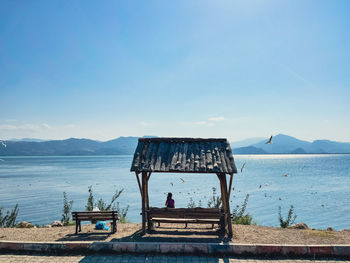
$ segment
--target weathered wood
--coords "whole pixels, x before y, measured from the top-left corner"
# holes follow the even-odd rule
[[[139,138],[138,141],[141,142],[162,142],[166,139],[168,141],[176,143],[191,142],[213,142],[211,141],[218,142],[225,142],[228,140],[224,138],[190,138],[166,137],[167,138],[161,137],[157,137],[155,138]]]
[[[150,172],[154,171],[159,172],[189,172],[210,173],[214,173],[218,172],[223,173],[237,173],[231,149],[227,140],[223,139],[216,140],[185,138],[179,138],[172,140],[175,138],[147,138],[145,139],[140,139],[134,157],[131,168],[131,171],[146,172]],[[218,156],[220,156],[220,162],[218,157]]]
[[[201,142],[200,145],[200,166],[199,171],[204,172],[205,172],[206,168],[205,152],[205,146],[206,146],[204,142]]]
[[[226,205],[227,207],[225,216],[227,217],[228,227],[228,236],[231,237],[232,237],[233,232],[232,227],[231,214],[230,207],[230,203],[228,197],[227,185],[226,174],[223,174],[225,188],[226,196]]]
[[[137,172],[135,172],[138,184],[141,196],[142,199],[143,193],[140,181],[139,177],[139,173]]]
[[[152,173],[153,172],[149,172],[147,177],[147,181],[149,181],[150,177]]]
[[[220,209],[216,208],[161,208],[151,207],[148,211],[149,216],[151,222],[164,223],[185,223],[187,227],[187,223],[210,224],[219,224],[223,221],[224,213]]]
[[[160,164],[158,161],[158,166],[157,163],[157,159],[160,159],[159,161],[161,161],[161,159],[162,156],[158,154],[159,149],[160,145],[160,144],[161,143],[157,142],[153,144],[155,144],[155,146],[152,153],[152,170],[149,171],[155,170],[154,171],[160,170]]]
[[[147,179],[147,174],[146,172],[142,172],[142,233],[144,234],[146,231],[146,190],[145,192]]]
[[[137,169],[140,162],[141,157],[140,152],[141,152],[143,148],[143,144],[144,144],[143,142],[139,142],[135,151],[132,166],[133,169]]]
[[[227,173],[227,166],[224,154],[224,152],[220,150],[219,152],[221,159],[220,157],[221,161],[221,168],[222,166],[221,170],[221,173]]]
[[[143,147],[140,154],[140,158],[138,168],[139,169],[134,171],[138,171],[143,170],[144,165],[146,160],[145,161],[145,156],[146,154],[150,143],[146,142],[143,145]]]
[[[200,151],[199,144],[195,144],[195,149],[194,153],[195,157],[194,163],[194,167],[193,171],[195,172],[199,172],[200,168]]]
[[[153,223],[154,222],[161,223],[185,223],[202,224],[219,224],[220,222],[220,220],[218,219],[177,219],[159,218],[152,218]]]
[[[229,156],[229,155],[233,156],[232,155],[231,147],[228,145],[225,150],[225,152],[224,156],[226,161],[226,165],[227,169],[226,173],[231,173],[235,172],[233,170],[234,163],[232,166],[231,161],[231,160]]]
[[[223,228],[225,235],[227,235],[228,231],[228,227],[227,229],[228,224],[226,215],[227,213],[226,198],[227,196],[224,189],[225,189],[224,184],[223,177],[221,173],[218,173],[217,175],[220,182],[220,186],[221,196],[222,205],[224,212]]]
[[[225,230],[225,234],[230,237],[232,237],[232,224],[231,220],[230,211],[229,200],[227,199],[228,195],[227,186],[226,175],[224,174],[218,174],[219,179],[220,181],[221,193],[222,203],[225,215],[224,218]]]
[[[76,212],[72,212],[72,219],[76,221],[76,223],[75,234],[76,234],[81,231],[81,221],[103,220],[110,220],[112,221],[111,230],[112,233],[115,233],[117,229],[116,225],[116,221],[119,220],[118,212],[116,211],[86,211],[78,212],[74,211]]]
[[[182,171],[181,165],[182,161],[183,153],[184,145],[186,144],[182,143],[178,143],[178,150],[177,148],[178,153],[178,157],[176,161],[175,168],[175,170],[180,171]]]
[[[227,198],[229,202],[230,200],[230,196],[232,188],[233,175],[231,172],[230,177],[230,179],[228,191],[228,197]]]
[[[145,155],[145,159],[144,168],[146,170],[153,170],[154,168],[153,166],[152,168],[152,163],[154,159],[153,158],[152,153],[153,155],[153,150],[156,146],[156,143],[150,143],[146,153]]]
[[[156,170],[161,170],[162,161],[163,162],[164,162],[163,158],[164,150],[166,144],[164,142],[160,142],[158,148],[157,152],[155,154],[157,155],[153,158],[156,160],[154,168]]]
[[[186,170],[187,156],[188,149],[189,145],[188,143],[184,143],[183,148],[183,153],[181,163],[181,169],[179,170],[184,171]]]
[[[174,153],[172,159],[171,158],[170,170],[175,170],[175,168],[177,161],[179,153],[179,145],[178,143],[174,143],[175,148],[174,149]]]
[[[149,213],[148,210],[149,212],[149,197],[148,184],[148,180],[150,176],[150,173],[148,173],[147,175],[146,173],[145,190],[145,203],[146,201],[145,208],[146,217],[147,227],[148,231],[151,230],[151,225]]]
[[[168,153],[167,161],[165,167],[165,171],[167,171],[171,170],[171,165],[173,156],[174,156],[176,144],[175,143],[171,143],[169,148]]]
[[[216,153],[218,149],[216,141],[215,143],[213,143],[214,148],[211,151],[212,157],[213,171],[215,172],[219,172],[219,169],[218,162],[216,154]]]
[[[179,214],[181,213],[172,214],[171,212],[165,213],[155,213],[149,212],[149,213],[152,217],[167,218],[179,218],[198,219],[218,219],[224,214],[213,214],[207,213],[205,214],[191,213]]]
[[[220,209],[218,208],[204,208],[200,207],[190,208],[173,208],[161,207],[163,208],[155,207],[150,207],[150,211],[155,212],[159,211],[163,211],[167,212],[171,211],[171,213],[182,212],[202,212],[215,213],[219,213],[220,211]]]

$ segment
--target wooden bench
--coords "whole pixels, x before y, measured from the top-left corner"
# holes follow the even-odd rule
[[[195,224],[211,224],[214,229],[214,224],[218,224],[223,230],[224,218],[224,213],[218,208],[165,208],[149,207],[151,208],[147,211],[149,220],[153,226],[153,222],[158,223],[158,228],[160,225],[160,223],[184,223],[186,228],[188,223]]]
[[[111,228],[111,233],[115,233],[117,230],[117,222],[115,221],[119,220],[118,213],[117,211],[85,211],[83,212],[72,212],[72,219],[76,221],[76,229],[75,234],[78,234],[78,229],[79,227],[79,232],[81,232],[81,221],[91,221],[106,220],[110,220],[112,221]]]

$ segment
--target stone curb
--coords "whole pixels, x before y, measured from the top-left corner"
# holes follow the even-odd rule
[[[211,255],[254,256],[283,257],[341,257],[350,258],[350,245],[296,245],[256,244],[233,244],[211,243],[175,243],[153,242],[30,242],[8,241],[0,241],[0,251],[36,252],[55,253],[61,252],[68,253],[96,253],[100,252],[113,253],[148,254],[182,254]]]

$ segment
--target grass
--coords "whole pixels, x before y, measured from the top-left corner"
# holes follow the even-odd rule
[[[334,231],[318,230],[305,230],[308,232],[306,232],[308,236],[313,237],[328,238],[335,237],[336,233]]]

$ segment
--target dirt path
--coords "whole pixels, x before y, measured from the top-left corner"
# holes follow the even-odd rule
[[[119,241],[130,242],[134,241],[147,242],[214,242],[229,241],[218,235],[217,229],[206,228],[202,226],[191,225],[186,230],[183,225],[162,225],[161,228],[157,228],[151,233],[144,236],[140,235],[141,224],[125,223],[127,224],[118,224],[118,230],[116,234],[111,234],[107,231],[94,230],[93,225],[82,225],[82,231],[79,235],[75,235],[75,226],[48,228],[0,228],[0,240],[15,241]],[[235,243],[252,244],[346,244],[350,244],[350,231],[347,230],[339,231],[302,230],[296,229],[285,229],[269,227],[257,226],[233,225],[233,229],[234,237],[230,241]]]

